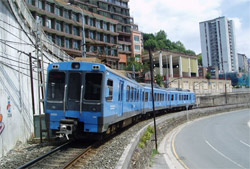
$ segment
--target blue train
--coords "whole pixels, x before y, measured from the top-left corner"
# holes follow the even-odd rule
[[[45,101],[45,111],[46,119],[52,131],[66,136],[67,138],[72,135],[79,136],[92,136],[97,137],[102,135],[111,133],[117,129],[124,127],[136,121],[142,116],[149,116],[152,112],[152,97],[151,88],[149,85],[141,84],[122,75],[102,64],[97,63],[77,62],[62,62],[60,63],[54,63],[49,65],[47,75],[47,81]],[[161,88],[154,88],[155,110],[161,110],[182,109],[186,107],[192,108],[195,104],[195,95],[193,92],[176,90],[169,90]]]

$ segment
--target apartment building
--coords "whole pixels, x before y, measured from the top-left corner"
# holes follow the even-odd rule
[[[136,62],[142,62],[142,56],[143,44],[143,40],[142,40],[143,38],[142,33],[139,31],[138,26],[137,24],[134,24],[134,22],[132,22],[131,27],[131,40],[132,44],[131,47],[132,57],[134,57]]]
[[[236,52],[236,44],[235,35],[234,24],[232,20],[229,20],[225,17],[220,17],[214,19],[202,22],[200,22],[200,33],[202,53],[202,58],[203,66],[206,67],[218,67],[218,68],[221,73],[230,72],[238,72],[238,60]]]
[[[238,60],[239,68],[239,72],[248,72],[248,59],[246,55],[244,54],[237,53],[239,54],[237,54],[238,56]]]
[[[98,57],[105,60],[113,69],[122,69],[126,64],[128,57],[131,57],[131,26],[130,22],[131,18],[129,14],[128,0],[54,0],[26,0],[29,9],[34,17],[35,18],[39,17],[44,31],[50,39],[64,50],[70,55],[76,57],[81,57],[83,48],[82,37],[82,31],[84,26],[85,39],[86,41],[86,53],[87,57],[92,56]],[[86,23],[82,24],[84,20]]]

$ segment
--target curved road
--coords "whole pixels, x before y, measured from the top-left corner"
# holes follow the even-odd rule
[[[173,147],[173,151],[175,155],[179,160],[185,168],[197,169],[210,168],[227,168],[225,169],[234,168],[238,168],[242,169],[250,168],[250,109],[241,110],[217,115],[193,122],[183,128],[174,138],[172,143]]]

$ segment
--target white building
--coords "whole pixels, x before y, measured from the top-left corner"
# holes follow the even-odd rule
[[[238,60],[236,50],[236,44],[234,28],[234,24],[232,20],[229,20],[225,17],[220,17],[212,20],[204,21],[205,22],[200,22],[200,34],[201,42],[202,54],[202,58],[203,66],[206,67],[213,66],[217,66],[220,72],[238,72]]]
[[[238,56],[238,62],[239,68],[239,72],[248,72],[248,59],[246,55],[244,54],[237,53],[239,54],[237,54]]]

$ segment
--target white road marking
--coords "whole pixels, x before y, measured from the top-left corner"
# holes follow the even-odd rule
[[[250,145],[246,143],[241,140],[240,141],[241,143],[249,147],[250,149]]]
[[[250,120],[248,123],[248,127],[250,128]]]
[[[215,151],[219,154],[226,159],[230,161],[239,167],[245,169],[244,167],[239,164],[228,157],[214,147],[206,140],[204,141]]]

